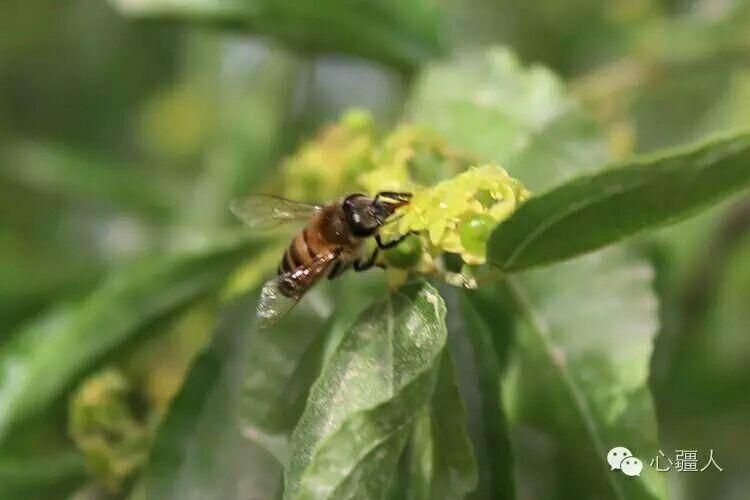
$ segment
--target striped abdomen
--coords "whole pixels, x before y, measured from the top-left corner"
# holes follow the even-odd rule
[[[339,257],[348,262],[361,246],[362,240],[352,235],[340,204],[335,203],[326,207],[317,215],[310,220],[306,228],[294,237],[286,251],[279,266],[279,288],[284,295],[298,299],[322,277],[338,269],[343,263]]]
[[[324,242],[319,231],[310,228],[315,224],[311,224],[293,238],[278,267],[278,274],[284,278],[278,281],[280,289],[283,294],[290,297],[299,298],[324,275],[327,267],[336,257],[336,248]]]

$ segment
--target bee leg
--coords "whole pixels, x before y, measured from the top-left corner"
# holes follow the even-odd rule
[[[376,248],[371,255],[367,261],[363,263],[361,260],[354,261],[353,267],[356,272],[360,272],[369,269],[374,266],[378,255],[378,248]]]
[[[342,270],[341,268],[343,267],[341,261],[338,261],[333,264],[333,266],[328,274],[327,278],[330,280],[334,279],[341,274]]]
[[[336,261],[333,266],[327,277],[330,281],[334,279],[341,275],[351,267],[351,264],[347,263],[345,264],[340,261]]]
[[[392,241],[385,243],[382,240],[379,234],[375,236],[376,243],[379,249],[389,249],[394,247],[404,240],[409,234],[404,235]]]

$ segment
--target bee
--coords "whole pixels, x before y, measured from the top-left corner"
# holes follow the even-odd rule
[[[413,195],[402,192],[380,192],[374,198],[357,192],[325,205],[308,204],[270,195],[253,195],[234,202],[231,207],[232,211],[252,229],[268,229],[283,223],[298,220],[307,221],[304,229],[293,237],[279,264],[276,277],[264,285],[258,307],[258,315],[262,327],[268,327],[284,315],[318,282],[325,277],[332,280],[351,268],[355,271],[364,271],[376,265],[379,250],[391,248],[399,244],[407,235],[385,243],[378,232],[381,227],[394,219],[389,219],[397,209],[408,204]],[[377,246],[369,256],[365,253],[365,242],[373,237]]]

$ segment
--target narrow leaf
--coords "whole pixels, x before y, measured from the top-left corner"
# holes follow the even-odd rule
[[[466,426],[466,412],[460,397],[455,376],[455,366],[447,350],[440,364],[440,369],[432,400],[417,419],[411,440],[410,489],[408,498],[415,500],[461,499],[477,487],[477,464]]]
[[[503,382],[502,389],[513,452],[516,483],[532,490],[518,494],[546,498],[665,498],[663,478],[649,473],[625,486],[621,482],[634,479],[610,472],[600,448],[628,442],[636,455],[647,457],[656,444],[656,420],[647,381],[652,339],[656,330],[655,301],[650,285],[650,267],[621,250],[609,250],[525,276],[509,278],[523,316],[528,319],[520,344],[511,351],[517,364]],[[481,160],[499,162],[539,194],[583,173],[592,172],[608,159],[604,141],[591,122],[583,117],[574,102],[566,98],[562,82],[545,69],[521,67],[513,56],[504,50],[497,50],[435,65],[423,75],[413,105],[415,115],[444,134],[454,145],[478,154]],[[563,358],[565,370],[557,369]]]
[[[240,459],[250,456],[241,447],[240,431],[237,418],[248,335],[254,329],[256,294],[251,294],[228,306],[211,342],[192,364],[181,389],[174,399],[159,429],[142,481],[143,491],[147,499],[190,499],[213,498],[228,499],[241,498],[239,490],[241,474]]]
[[[0,356],[0,442],[12,424],[40,410],[58,398],[78,378],[90,370],[105,357],[124,345],[154,322],[167,316],[217,288],[236,265],[267,243],[260,240],[242,240],[199,253],[164,257],[131,266],[116,273],[79,306],[68,309],[45,321],[30,325],[16,335]]]
[[[321,375],[312,387],[306,408],[292,436],[291,459],[286,475],[285,499],[381,498],[386,495],[397,463],[410,432],[412,422],[431,398],[446,338],[445,307],[438,293],[427,284],[406,285],[396,294],[368,309],[347,333],[327,362]]]
[[[275,37],[295,47],[321,52],[336,51],[349,53],[407,69],[412,68],[425,59],[440,54],[442,48],[439,33],[440,23],[435,3],[422,0],[408,0],[404,1],[380,0],[357,4],[356,8],[344,0],[157,0],[110,0],[126,14],[141,17],[171,19],[219,24]]]
[[[44,454],[33,458],[5,457],[0,457],[0,498],[43,498],[47,499],[60,498],[67,498],[70,493],[82,484],[86,478],[86,474],[83,457],[77,452],[69,450],[51,452],[47,449]]]
[[[21,185],[42,193],[55,195],[73,202],[97,203],[161,218],[168,216],[177,203],[181,179],[164,173],[163,169],[147,169],[138,165],[122,164],[112,164],[112,160],[106,160],[65,147],[33,142],[18,142],[10,146],[4,154],[0,176],[9,178]]]
[[[534,197],[520,208],[508,221],[495,229],[488,245],[488,261],[508,271],[514,271],[555,262],[595,250],[644,230],[675,222],[750,185],[750,133],[741,133],[715,139],[693,146],[634,161],[573,180],[546,193]]]
[[[503,391],[502,378],[508,366],[508,359],[515,332],[515,316],[511,308],[512,300],[501,286],[483,286],[473,291],[458,291],[459,298],[457,310],[458,335],[469,344],[475,372],[474,376],[476,388],[475,414],[471,420],[472,436],[479,464],[479,483],[476,493],[472,498],[491,498],[500,500],[516,498],[513,480],[513,460],[507,420],[500,398]],[[453,332],[449,318],[449,332]]]
[[[658,326],[657,303],[651,291],[652,270],[649,266],[620,249],[611,249],[581,259],[508,279],[522,317],[516,364],[509,383],[514,386],[507,394],[514,424],[528,426],[556,439],[558,456],[554,457],[554,471],[546,470],[543,474],[563,478],[569,493],[578,498],[611,498],[615,499],[644,498],[665,498],[663,477],[648,467],[648,462],[657,452],[656,421],[647,383],[652,345]],[[632,478],[610,468],[606,460],[607,452],[614,446],[624,446],[645,463],[641,477]],[[519,442],[516,449],[526,458],[535,450],[531,445]]]

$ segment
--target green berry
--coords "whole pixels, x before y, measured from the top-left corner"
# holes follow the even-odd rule
[[[385,259],[387,264],[395,268],[406,269],[413,267],[420,261],[422,253],[422,243],[421,238],[415,235],[410,235],[393,248],[389,249],[385,251]]]
[[[497,222],[490,216],[485,214],[477,214],[463,221],[460,231],[460,238],[462,246],[471,254],[484,255],[487,242],[492,231]]]

